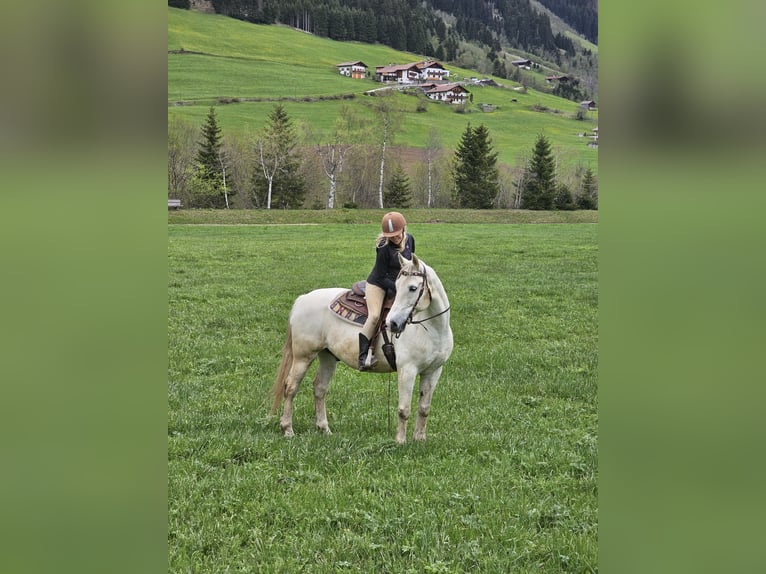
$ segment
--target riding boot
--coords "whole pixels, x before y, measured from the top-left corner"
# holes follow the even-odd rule
[[[359,371],[365,371],[370,370],[374,365],[376,361],[373,355],[370,365],[366,364],[368,352],[370,348],[370,341],[363,333],[359,333],[359,346],[360,350],[359,355]]]

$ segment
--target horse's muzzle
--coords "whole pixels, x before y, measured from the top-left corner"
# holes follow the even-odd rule
[[[399,322],[395,320],[390,320],[390,318],[388,322],[387,320],[389,330],[395,334],[401,333],[404,329],[406,322]]]

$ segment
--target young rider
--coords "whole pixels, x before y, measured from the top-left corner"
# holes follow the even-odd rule
[[[394,297],[396,293],[395,282],[401,267],[398,256],[400,254],[407,259],[411,259],[415,249],[414,237],[406,232],[406,220],[400,212],[390,212],[384,215],[381,224],[382,231],[376,239],[376,259],[375,264],[367,279],[365,294],[368,311],[368,317],[359,335],[359,371],[365,371],[371,369],[376,362],[374,356],[367,362],[367,356],[372,337],[380,320],[384,299]]]

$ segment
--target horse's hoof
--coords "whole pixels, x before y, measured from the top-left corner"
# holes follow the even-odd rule
[[[317,429],[321,432],[326,435],[332,435],[332,433],[329,427],[317,427]]]
[[[288,428],[283,430],[283,436],[288,438],[296,436],[292,428]]]

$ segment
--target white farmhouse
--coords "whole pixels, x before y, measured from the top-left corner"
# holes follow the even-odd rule
[[[336,65],[339,71],[339,74],[356,79],[362,79],[366,77],[367,67],[362,61],[355,61],[351,62],[344,62]]]
[[[469,97],[470,93],[467,89],[460,84],[456,83],[452,83],[450,84],[436,85],[430,88],[425,91],[426,96],[433,100],[446,102],[452,104],[464,104]]]
[[[400,84],[409,84],[418,81],[420,77],[420,71],[415,63],[410,64],[383,66],[376,67],[376,80],[382,82],[396,82]]]
[[[424,61],[416,64],[420,73],[420,81],[446,81],[449,77],[449,71],[444,68],[442,64],[436,61]]]

